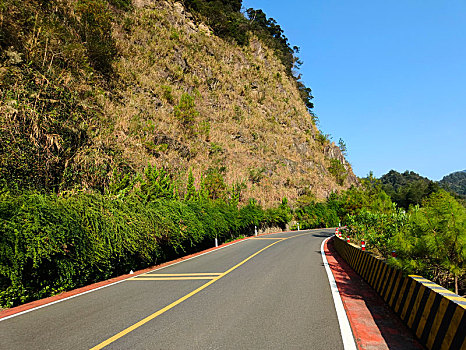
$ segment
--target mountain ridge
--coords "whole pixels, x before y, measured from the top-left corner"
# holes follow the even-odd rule
[[[425,199],[435,192],[442,188],[448,191],[453,195],[461,202],[466,204],[464,194],[460,192],[462,188],[466,186],[466,172],[456,172],[444,177],[447,181],[433,181],[414,172],[406,170],[405,172],[401,173],[391,170],[380,177],[380,181],[382,188],[392,199],[398,206],[408,209],[410,205],[421,205]],[[449,184],[447,179],[452,179],[451,184]]]
[[[466,196],[466,170],[461,170],[463,171],[457,171],[444,176],[439,182],[444,188],[449,189],[463,196]]]
[[[91,6],[88,0],[67,0],[54,3],[55,8],[35,1],[29,2],[25,8],[15,8],[10,22],[3,22],[3,28],[11,29],[7,34],[23,42],[35,42],[34,47],[14,45],[15,40],[4,40],[5,53],[2,57],[0,72],[4,94],[0,107],[4,113],[0,138],[7,141],[12,133],[19,142],[7,144],[0,151],[1,178],[12,179],[21,186],[31,185],[58,192],[82,189],[104,191],[116,177],[141,173],[148,164],[168,169],[180,183],[179,191],[191,170],[197,187],[209,180],[211,186],[219,186],[221,193],[234,185],[242,189],[242,201],[252,198],[261,198],[262,204],[268,206],[286,197],[293,201],[303,194],[311,193],[320,199],[359,182],[340,149],[320,132],[302,99],[295,81],[288,76],[286,68],[260,39],[251,34],[248,45],[242,46],[217,37],[207,25],[194,19],[180,2],[139,0],[133,2],[131,10],[123,10],[102,0],[98,1],[101,7]],[[26,24],[19,34],[13,30],[22,20]],[[96,29],[91,27],[97,19],[104,21]],[[37,18],[37,24],[27,22],[27,16]],[[70,49],[60,55],[60,46]],[[56,36],[57,29],[69,32]],[[74,27],[63,27],[65,23],[73,23]]]

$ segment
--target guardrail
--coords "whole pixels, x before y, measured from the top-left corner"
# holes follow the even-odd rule
[[[385,301],[415,334],[422,344],[429,349],[454,350],[466,350],[466,299],[420,276],[414,275],[405,276],[401,270],[391,267],[382,260],[359,248],[347,243],[342,238],[334,237],[334,246],[340,255]]]

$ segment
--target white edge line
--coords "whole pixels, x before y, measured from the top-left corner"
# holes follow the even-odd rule
[[[42,308],[56,304],[65,301],[93,292],[127,281],[128,279],[136,277],[131,275],[126,278],[122,280],[115,282],[90,290],[71,296],[61,299],[42,305],[20,312],[16,313],[12,315],[0,318],[0,322],[34,311],[38,310]],[[226,248],[239,243],[247,241],[251,239],[256,236],[251,236],[246,239],[242,239],[236,242],[231,243],[227,245],[195,256],[172,264],[168,265],[137,275],[137,276],[141,276],[145,274],[164,269],[165,268],[170,267],[207,254]],[[276,234],[291,233],[300,231],[287,231],[285,232],[279,232],[268,234],[269,235]],[[306,230],[300,230],[303,231],[308,231]]]
[[[335,280],[327,260],[324,249],[325,243],[332,237],[329,237],[322,242],[321,247],[321,252],[324,266],[328,277],[338,319],[344,347],[345,350],[357,350],[353,335],[346,312],[344,308],[342,300]]]
[[[25,314],[29,312],[35,311],[42,308],[81,296],[105,288],[127,281],[128,279],[136,277],[129,275],[128,277],[122,280],[105,285],[97,288],[82,292],[78,294],[74,295],[61,299],[42,305],[20,312],[16,313],[12,315],[0,318],[0,322]],[[242,242],[249,240],[250,239],[243,239],[237,242],[232,243],[222,247],[218,247],[218,248],[195,256],[181,261],[146,272],[142,274],[136,276],[141,276],[147,273],[153,272],[154,271],[161,270],[168,267],[173,266],[186,261],[223,249]]]

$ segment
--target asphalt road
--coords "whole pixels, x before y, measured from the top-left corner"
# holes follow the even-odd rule
[[[332,230],[313,230],[268,235],[261,239],[249,239],[114,285],[11,318],[0,322],[0,349],[89,349],[93,348],[120,349],[344,349],[329,284],[323,265],[320,250],[321,241],[332,234]]]

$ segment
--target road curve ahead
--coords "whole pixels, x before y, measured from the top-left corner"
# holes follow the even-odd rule
[[[328,280],[322,261],[320,250],[321,242],[331,234],[332,230],[310,230],[269,235],[248,239],[177,264],[171,265],[102,289],[0,321],[0,349],[228,349],[343,349],[339,326]]]

